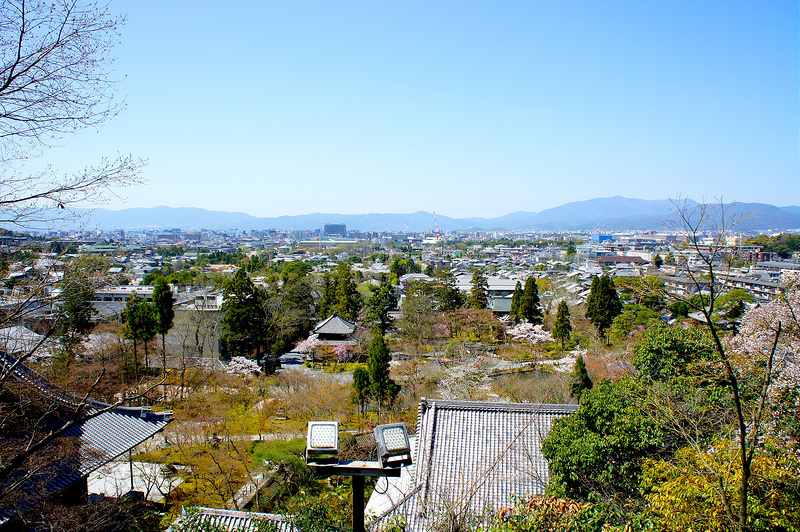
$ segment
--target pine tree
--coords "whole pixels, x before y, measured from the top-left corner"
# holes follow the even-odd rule
[[[152,299],[152,303],[156,318],[156,332],[161,335],[162,343],[162,372],[166,372],[166,357],[165,336],[172,327],[174,319],[173,297],[165,278],[159,277],[155,283]]]
[[[577,398],[579,401],[583,391],[591,389],[594,385],[589,376],[582,356],[578,356],[574,369],[571,376],[571,396]]]
[[[601,337],[606,341],[606,331],[611,325],[615,317],[621,314],[623,307],[616,290],[613,280],[606,274],[600,277],[594,277],[586,304],[586,318],[590,320],[597,329]]]
[[[569,339],[572,329],[570,318],[570,314],[568,306],[566,302],[562,300],[559,304],[557,310],[555,323],[553,331],[553,337],[561,342],[561,350],[564,351],[564,346],[565,340]]]
[[[138,296],[137,292],[133,291],[126,304],[123,314],[124,324],[121,331],[123,337],[133,341],[133,359],[130,368],[133,372],[134,380],[138,380],[138,369],[139,365],[137,347],[138,340],[145,342],[145,356],[148,357],[147,348],[147,343],[155,337],[155,320],[152,305],[142,298]]]
[[[347,264],[340,264],[334,272],[327,273],[323,276],[322,285],[322,292],[319,305],[319,316],[325,318],[335,313],[348,320],[353,321],[357,319],[362,306],[362,300],[353,273]]]
[[[387,281],[383,281],[378,287],[370,286],[371,294],[366,303],[367,317],[379,327],[381,334],[385,334],[388,329],[391,322],[389,314],[397,305],[397,298],[393,285]]]
[[[532,324],[539,324],[543,323],[543,319],[540,304],[540,300],[538,292],[538,286],[534,277],[528,277],[525,283],[522,297],[520,301],[519,314],[521,318]]]
[[[370,385],[369,389],[370,395],[376,399],[379,413],[384,405],[390,405],[394,401],[401,388],[390,378],[389,365],[391,358],[390,353],[383,336],[376,331],[372,339],[369,349],[369,353],[367,361],[367,370],[369,375]]]
[[[472,285],[467,302],[468,308],[483,309],[488,307],[488,285],[485,276],[481,270],[476,270],[473,274],[470,284]]]

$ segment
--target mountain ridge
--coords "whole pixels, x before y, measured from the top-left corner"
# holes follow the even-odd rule
[[[404,231],[421,232],[435,230],[433,213],[422,211],[410,213],[369,213],[361,214],[315,213],[269,217],[256,217],[243,212],[213,211],[195,207],[169,207],[164,205],[150,208],[139,207],[114,211],[100,208],[88,212],[89,224],[103,230],[168,229],[223,230],[227,229],[250,230],[276,229],[281,230],[314,230],[330,223],[345,223],[348,229],[363,231]],[[646,200],[615,196],[572,202],[538,212],[518,211],[494,218],[477,217],[453,218],[437,213],[438,227],[444,231],[475,230],[536,231],[559,230],[658,230],[675,221],[674,207],[669,200]],[[777,207],[773,205],[758,203],[736,203],[727,206],[729,214],[745,218],[736,228],[741,231],[800,229],[800,206]],[[690,208],[698,204],[693,200],[685,200]]]

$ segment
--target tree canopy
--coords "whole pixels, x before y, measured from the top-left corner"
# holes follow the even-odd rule
[[[589,296],[587,298],[585,315],[597,329],[602,338],[606,338],[606,334],[607,330],[611,325],[615,317],[621,313],[623,307],[621,303],[613,280],[607,275],[593,277]]]

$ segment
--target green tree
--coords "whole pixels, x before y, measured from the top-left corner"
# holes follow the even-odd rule
[[[465,298],[463,293],[456,287],[456,279],[449,267],[443,267],[433,271],[432,292],[437,302],[437,308],[444,312],[454,310],[462,307],[465,303]]]
[[[625,305],[622,313],[615,317],[610,328],[609,337],[614,341],[619,341],[624,340],[637,332],[646,329],[654,323],[660,323],[661,314],[644,306],[638,305]]]
[[[221,338],[223,342],[224,353],[227,357],[238,356],[252,357],[253,348],[256,350],[256,358],[260,358],[266,339],[266,315],[264,306],[265,300],[265,293],[255,286],[243,269],[238,269],[226,284],[222,309],[223,314]]]
[[[560,342],[562,353],[564,350],[564,342],[570,338],[572,327],[570,320],[570,315],[569,308],[566,302],[562,300],[558,305],[554,327],[552,333],[554,338]]]
[[[139,363],[137,347],[138,342],[141,341],[145,343],[145,357],[147,357],[147,344],[155,335],[155,318],[151,303],[138,296],[137,292],[133,290],[126,304],[123,314],[124,324],[121,330],[122,335],[126,339],[132,340],[133,352],[133,359],[126,365],[132,373],[135,380],[138,380],[138,369]],[[149,363],[146,360],[146,367]]]
[[[385,334],[391,323],[389,312],[395,309],[398,300],[395,291],[394,287],[389,281],[384,281],[378,286],[370,286],[371,294],[366,302],[367,318],[379,327],[381,334]]]
[[[165,278],[161,277],[156,280],[152,298],[156,321],[156,332],[161,335],[162,343],[162,371],[166,372],[166,350],[165,337],[173,325],[174,318],[173,297]]]
[[[614,318],[621,313],[623,307],[616,290],[613,280],[607,274],[602,276],[593,278],[590,293],[587,299],[585,316],[596,327],[602,339],[606,340],[606,332],[613,322]]]
[[[411,273],[421,273],[421,267],[415,262],[413,258],[405,258],[395,257],[390,265],[389,270],[398,279],[404,275]]]
[[[89,279],[82,271],[69,271],[62,286],[61,299],[61,310],[58,322],[59,340],[66,354],[66,364],[69,365],[75,354],[75,349],[91,326],[92,306],[91,302],[94,298],[94,292]]]
[[[391,360],[390,352],[383,336],[376,331],[371,340],[367,362],[367,370],[369,375],[370,385],[370,395],[377,401],[379,414],[383,406],[392,404],[401,388],[391,379],[390,374],[389,364]]]
[[[653,261],[652,259],[653,264],[656,268],[660,268],[664,262],[664,259],[659,255],[661,254],[656,253],[653,257]]]
[[[520,303],[519,310],[519,316],[530,323],[535,324],[539,324],[543,323],[543,318],[540,306],[540,301],[536,279],[532,277],[528,277],[525,282],[523,293]]]
[[[668,252],[664,258],[664,264],[671,265],[672,265],[676,264],[676,260],[673,253],[671,251],[669,252]]]
[[[576,398],[580,401],[581,396],[584,391],[589,390],[593,388],[593,383],[589,376],[582,356],[579,356],[576,361],[574,369],[571,375],[571,384],[570,386],[571,396]]]
[[[364,413],[364,404],[369,396],[370,390],[370,375],[368,369],[358,366],[353,373],[353,383],[352,385],[355,397],[359,408],[359,412]]]
[[[476,270],[473,274],[470,284],[471,288],[467,301],[468,308],[483,309],[488,307],[488,284],[485,276],[481,270]]]
[[[612,497],[617,494],[629,497],[638,497],[639,479],[643,459],[657,456],[664,444],[662,429],[639,408],[632,398],[637,390],[630,378],[615,382],[605,380],[582,394],[580,405],[575,413],[556,421],[542,444],[542,453],[548,460],[551,477],[548,492],[555,495],[586,500],[591,496]]]
[[[523,295],[523,291],[521,283],[517,280],[515,287],[512,297],[510,312],[510,316],[516,321],[520,321],[520,306]]]
[[[634,356],[633,363],[639,372],[640,378],[646,378],[652,380],[662,380],[688,373],[692,363],[702,360],[709,360],[715,357],[714,347],[710,337],[697,329],[687,329],[671,327],[663,323],[659,323],[647,330],[634,348]]]
[[[357,319],[362,306],[362,301],[355,278],[354,274],[347,264],[342,263],[338,266],[334,272],[329,272],[324,275],[322,281],[322,292],[319,307],[319,313],[324,317],[336,313],[348,320],[353,321]]]

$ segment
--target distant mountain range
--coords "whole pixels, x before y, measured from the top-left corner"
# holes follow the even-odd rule
[[[152,208],[135,208],[119,210],[98,209],[92,210],[89,225],[104,230],[162,229],[177,228],[187,230],[219,230],[228,229],[251,230],[275,229],[284,230],[314,230],[331,223],[346,224],[348,229],[364,231],[429,231],[433,226],[433,214],[422,211],[406,214],[346,214],[318,213],[292,216],[256,217],[240,212],[213,211],[197,208],[176,208],[160,206]],[[593,230],[608,231],[633,230],[659,230],[676,217],[668,200],[643,200],[616,196],[575,202],[537,212],[520,211],[496,218],[452,218],[437,214],[439,228],[444,231],[473,230]],[[800,206],[779,207],[758,203],[737,203],[729,206],[727,214],[746,219],[735,228],[739,231],[756,231],[800,229]]]

